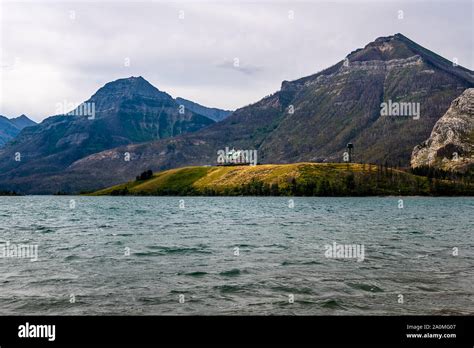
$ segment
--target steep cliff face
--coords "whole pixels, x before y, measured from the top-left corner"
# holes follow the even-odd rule
[[[411,164],[413,168],[425,166],[429,166],[448,171],[464,172],[474,169],[474,88],[469,88],[453,101],[450,107],[443,117],[438,120],[433,129],[429,138],[421,144],[416,146],[413,151],[411,160]]]

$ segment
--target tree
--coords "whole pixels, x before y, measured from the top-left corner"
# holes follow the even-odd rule
[[[355,183],[355,178],[354,173],[351,172],[345,179],[346,189],[351,192],[355,189],[356,184]]]
[[[152,178],[153,174],[152,170],[148,170],[143,172],[138,176],[136,176],[136,181],[148,180],[148,179]]]
[[[274,196],[279,196],[279,187],[278,183],[274,183],[272,184],[271,185],[271,189],[270,187],[271,195]]]

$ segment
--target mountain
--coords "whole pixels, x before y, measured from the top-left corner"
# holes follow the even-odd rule
[[[85,102],[73,110],[67,110],[67,105],[58,105],[61,115],[51,116],[36,126],[26,128],[10,143],[0,150],[0,181],[10,183],[19,191],[35,190],[37,180],[46,180],[51,175],[62,171],[75,161],[88,155],[122,145],[161,139],[199,130],[214,123],[211,119],[188,110],[180,110],[179,106],[171,96],[159,90],[141,77],[132,77],[107,83]],[[16,152],[22,156],[18,162],[14,160]],[[19,124],[23,119],[16,120]]]
[[[379,38],[364,47],[349,54],[346,59],[318,73],[293,81],[283,81],[280,90],[256,103],[237,110],[224,120],[200,131],[166,140],[123,147],[91,155],[72,164],[59,180],[81,182],[80,189],[90,189],[126,181],[145,169],[160,170],[182,166],[216,164],[217,151],[226,148],[257,149],[259,163],[286,163],[306,161],[329,162],[341,162],[347,143],[354,143],[354,161],[409,166],[412,148],[427,138],[436,122],[447,110],[452,100],[459,96],[465,89],[474,86],[474,79],[471,71],[460,66],[454,66],[451,62],[424,48],[400,34]],[[381,116],[382,103],[409,103],[419,107],[419,116]],[[134,162],[125,163],[117,160],[123,152],[133,153]],[[84,172],[95,178],[93,184],[81,179]]]
[[[3,116],[0,116],[0,146],[2,146],[9,141],[16,137],[20,131],[9,119]]]
[[[379,38],[362,49],[353,52],[347,56],[345,62],[341,62],[323,72],[291,82],[284,82],[280,91],[274,97],[274,104],[284,110],[290,105],[294,105],[295,114],[282,113],[277,123],[275,130],[265,137],[259,146],[262,160],[278,162],[309,160],[316,161],[341,161],[347,143],[354,143],[354,159],[361,162],[386,163],[408,166],[413,146],[428,135],[434,124],[448,108],[451,101],[467,87],[474,85],[473,73],[461,67],[453,67],[452,63],[421,47],[401,34],[392,36]],[[392,103],[408,103],[419,106],[420,117],[381,116],[381,104]]]
[[[192,133],[145,143],[127,145],[87,155],[66,161],[69,165],[41,174],[44,158],[28,171],[23,170],[4,172],[5,160],[0,161],[0,187],[25,192],[48,193],[58,191],[74,192],[97,189],[133,179],[138,174],[148,169],[155,171],[184,166],[216,164],[217,152],[225,147],[258,151],[258,162],[263,163],[322,162],[341,162],[347,143],[354,143],[354,161],[409,165],[413,147],[427,139],[434,125],[450,106],[451,101],[458,97],[466,88],[474,87],[474,79],[471,71],[460,66],[454,66],[451,62],[424,48],[400,34],[379,38],[364,47],[349,54],[346,59],[316,74],[292,81],[283,81],[280,90],[254,104],[238,109],[222,121]],[[383,105],[414,106],[408,116],[382,116]],[[131,153],[131,161],[123,161],[124,153]],[[391,109],[389,115],[396,115],[399,110]],[[55,142],[65,138],[63,134]]]
[[[470,88],[463,92],[462,95],[455,99],[447,111],[436,123],[429,138],[421,144],[416,146],[413,151],[411,160],[411,164],[413,168],[428,166],[447,171],[465,172],[474,169],[474,88]]]
[[[36,125],[37,123],[28,118],[26,115],[23,114],[18,117],[10,119],[11,122],[20,130],[21,130],[24,128]]]
[[[4,146],[8,142],[14,139],[20,132],[23,128],[36,125],[37,124],[26,116],[22,115],[16,118],[9,119],[3,116],[0,116],[0,147]]]
[[[194,102],[179,97],[175,99],[178,104],[183,105],[190,110],[196,113],[207,117],[217,122],[222,120],[229,116],[233,112],[230,110],[224,110],[216,108],[212,108],[206,107]]]

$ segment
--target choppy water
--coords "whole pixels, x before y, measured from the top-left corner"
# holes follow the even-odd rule
[[[294,208],[289,207],[288,198],[246,197],[91,197],[34,196],[30,197],[0,197],[0,242],[38,244],[38,259],[35,263],[23,258],[0,258],[0,315],[37,314],[229,314],[362,315],[381,314],[474,314],[474,251],[473,222],[474,198],[403,198],[404,208],[398,209],[398,198],[294,198]],[[365,258],[360,263],[355,259],[332,259],[325,257],[325,244],[364,244]],[[459,256],[453,256],[453,248],[458,248]],[[180,209],[180,199],[184,199],[184,209]],[[179,303],[180,295],[184,295],[184,303]],[[294,295],[294,303],[289,303],[290,295]],[[70,302],[73,293],[76,302]]]

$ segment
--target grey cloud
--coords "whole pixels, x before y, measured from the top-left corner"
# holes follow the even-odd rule
[[[239,60],[226,60],[223,62],[215,65],[219,68],[229,69],[234,71],[248,75],[254,75],[262,71],[263,69],[262,67],[249,64],[243,64],[241,63],[239,58],[234,58]]]
[[[432,2],[388,1],[333,1],[283,2],[279,1],[224,3],[217,1],[189,2],[105,2],[93,1],[64,3],[38,0],[38,3],[20,2],[3,2],[1,79],[2,87],[0,114],[10,116],[28,114],[39,120],[49,115],[56,102],[66,100],[76,102],[84,101],[105,83],[118,78],[141,75],[161,90],[206,105],[228,109],[235,109],[256,101],[277,90],[283,80],[292,80],[315,73],[341,60],[350,52],[381,36],[385,36],[400,32],[425,47],[449,59],[456,57],[460,65],[473,69],[472,6],[470,0]],[[397,19],[399,9],[404,10],[404,20]],[[233,57],[239,57],[239,67],[234,66]],[[123,65],[126,58],[130,58],[130,66]],[[74,11],[75,17],[71,20],[70,11]]]

